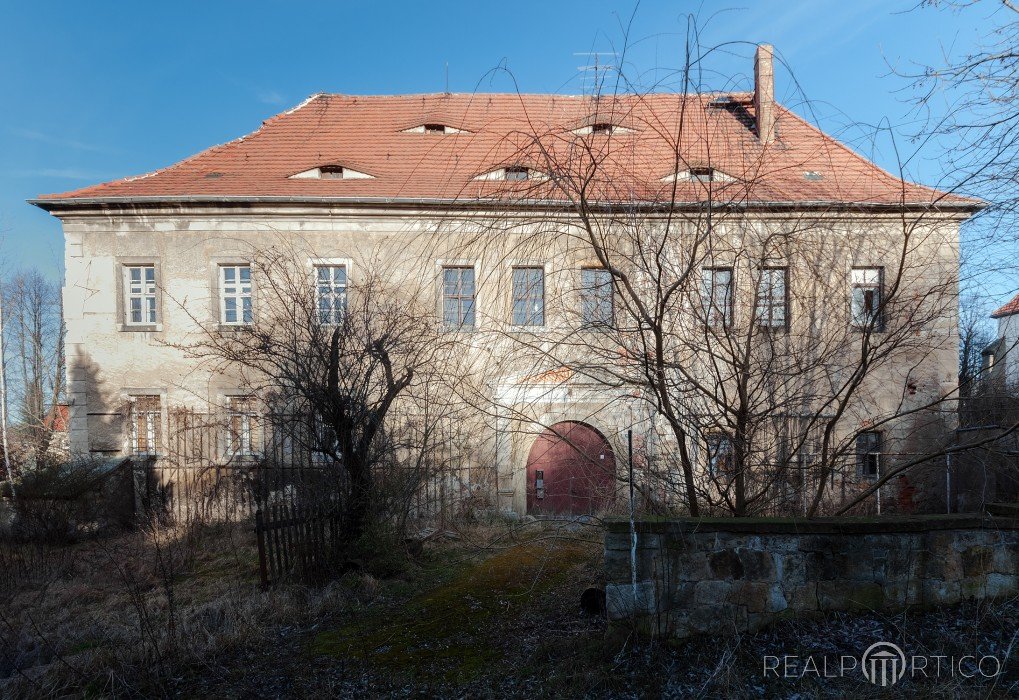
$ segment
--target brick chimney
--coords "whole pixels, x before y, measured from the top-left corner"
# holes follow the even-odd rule
[[[754,72],[754,99],[757,133],[761,144],[768,144],[774,141],[776,116],[774,80],[773,53],[773,46],[769,44],[759,44],[756,50]]]

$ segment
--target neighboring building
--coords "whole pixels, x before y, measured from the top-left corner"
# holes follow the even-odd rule
[[[1015,350],[1019,342],[1019,295],[1017,295],[993,313],[990,317],[997,320],[997,338],[982,351],[983,369],[987,379],[997,382],[1010,389],[1019,389],[1019,350]]]
[[[958,265],[958,225],[979,207],[976,202],[901,181],[865,160],[775,102],[769,52],[760,55],[754,94],[585,96],[478,94],[358,96],[320,94],[267,121],[255,132],[152,173],[40,198],[32,202],[62,220],[66,242],[64,301],[72,452],[157,455],[173,430],[167,415],[177,407],[226,406],[230,426],[220,445],[255,452],[254,408],[228,374],[196,369],[185,353],[168,345],[195,330],[195,319],[222,327],[244,326],[258,310],[258,281],[251,278],[251,254],[283,236],[308,263],[329,300],[340,299],[369,251],[384,249],[397,277],[427,281],[433,291],[437,322],[473,328],[464,346],[502,373],[489,382],[496,418],[476,438],[475,462],[492,467],[491,497],[502,509],[588,511],[605,503],[618,482],[613,478],[544,506],[545,488],[571,469],[556,462],[562,444],[546,428],[556,423],[605,464],[623,465],[625,431],[647,413],[626,388],[613,387],[567,367],[547,371],[524,359],[503,366],[515,333],[561,325],[563,312],[545,299],[556,289],[586,290],[561,294],[588,328],[611,321],[614,311],[610,279],[591,259],[519,260],[508,252],[517,228],[532,232],[545,204],[522,200],[509,207],[496,196],[502,187],[542,176],[531,163],[517,163],[518,135],[528,129],[603,139],[620,154],[607,179],[622,191],[633,173],[647,174],[663,189],[677,188],[676,210],[699,211],[703,186],[739,182],[753,166],[760,196],[739,204],[739,215],[754,228],[792,231],[806,220],[823,219],[817,245],[836,239],[847,250],[825,268],[842,292],[813,323],[864,324],[882,307],[891,242],[903,219],[925,221],[923,277],[911,277],[902,284],[935,286],[953,297]],[[958,319],[949,311],[932,315],[925,327],[927,353],[868,378],[870,399],[847,419],[855,432],[876,416],[950,392],[956,382]],[[737,293],[744,264],[737,252],[703,273],[710,323],[723,327],[753,305]],[[755,305],[775,333],[806,320],[789,289],[804,261],[768,269]],[[897,427],[863,432],[857,443],[857,477],[865,482],[881,469],[882,454],[902,448]],[[459,249],[450,227],[496,220],[508,222],[483,250]],[[699,447],[704,473],[724,473],[734,447],[728,437],[710,434]],[[688,164],[678,168],[669,128],[685,122],[679,148]],[[653,441],[649,432],[637,436],[644,447]]]

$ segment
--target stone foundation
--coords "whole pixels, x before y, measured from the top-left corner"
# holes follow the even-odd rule
[[[605,542],[606,594],[609,619],[626,625],[633,621],[644,632],[681,638],[703,633],[728,634],[755,631],[779,619],[840,610],[896,610],[911,606],[945,605],[972,598],[980,599],[1014,595],[1019,591],[1019,519],[961,516],[894,518],[843,518],[806,521],[767,519],[685,519],[637,522],[637,586],[631,585],[631,526],[625,519],[608,522]]]

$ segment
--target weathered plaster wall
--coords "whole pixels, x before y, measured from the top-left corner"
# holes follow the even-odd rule
[[[872,519],[843,518],[806,521],[747,519],[690,519],[637,523],[637,595],[631,582],[631,535],[629,521],[610,521],[605,538],[606,593],[609,618],[626,625],[632,616],[641,631],[677,637],[755,631],[779,619],[839,610],[891,610],[1013,595],[1019,592],[1019,520],[962,516]]]

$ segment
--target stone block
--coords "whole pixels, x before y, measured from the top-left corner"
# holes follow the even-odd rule
[[[806,582],[806,572],[805,555],[796,552],[791,553],[780,553],[775,555],[776,571],[775,579],[786,585],[800,585]]]
[[[993,558],[994,551],[991,547],[984,545],[973,545],[961,551],[960,556],[962,575],[968,577],[984,576],[992,570]]]
[[[694,601],[699,605],[720,605],[728,600],[730,592],[734,585],[728,581],[722,581],[710,580],[696,583],[694,590]]]
[[[989,573],[986,578],[985,596],[993,598],[1004,597],[1011,597],[1019,593],[1019,575],[1009,574]]]
[[[727,579],[732,580],[744,578],[744,567],[739,555],[736,550],[730,549],[726,549],[712,553],[708,557],[708,566],[710,574],[714,578],[723,580]]]
[[[752,549],[738,549],[737,554],[742,565],[743,577],[748,580],[769,581],[777,580],[776,569],[773,556],[770,552]]]
[[[729,598],[730,602],[747,607],[748,613],[761,613],[765,612],[774,613],[786,610],[789,606],[782,588],[778,584],[772,583],[747,581],[734,587]]]
[[[653,581],[642,581],[637,584],[635,593],[631,583],[607,583],[606,588],[606,605],[607,615],[610,620],[619,620],[637,616],[653,614],[657,612],[657,594],[656,587]]]
[[[933,579],[928,579],[923,581],[922,585],[923,589],[923,602],[927,605],[944,605],[956,603],[960,600],[960,589],[958,580],[954,581],[948,581]]]

